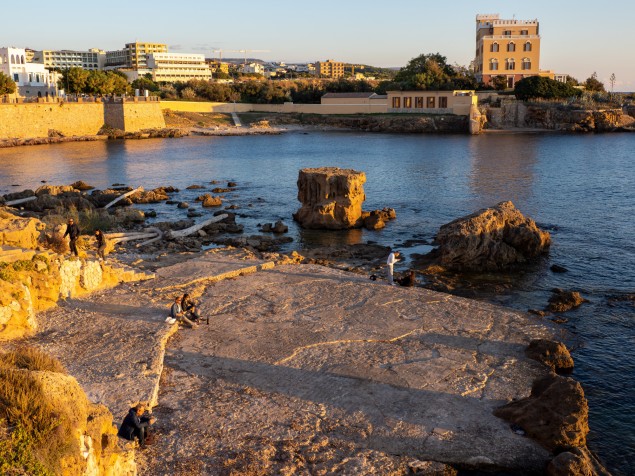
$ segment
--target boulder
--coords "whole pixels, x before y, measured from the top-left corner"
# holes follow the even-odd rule
[[[6,201],[10,201],[17,200],[30,197],[35,196],[35,192],[32,190],[28,189],[20,192],[16,192],[3,195]]]
[[[222,201],[220,197],[216,196],[209,196],[205,198],[205,199],[202,203],[203,208],[204,207],[217,207],[222,205]]]
[[[385,227],[385,222],[382,218],[380,214],[374,214],[372,213],[364,219],[364,227],[369,230],[377,230],[381,229]]]
[[[272,229],[273,233],[279,234],[286,233],[288,232],[288,228],[281,220],[277,220],[275,224]]]
[[[75,188],[71,185],[65,186],[45,185],[36,189],[35,194],[39,197],[45,195],[57,196],[63,193],[70,193],[75,192]]]
[[[549,251],[550,237],[548,232],[540,230],[532,219],[524,217],[515,207],[510,200],[451,222],[441,227],[436,237],[436,241],[439,245],[438,252],[441,265],[454,270],[495,270],[507,268],[527,261]]]
[[[237,183],[232,181],[230,181],[227,183],[227,187],[228,187],[232,188],[237,187]]]
[[[586,445],[586,436],[589,430],[588,423],[588,405],[581,385],[573,379],[552,374],[535,381],[529,397],[510,403],[495,410],[494,414],[522,428],[528,435],[552,452],[561,451],[573,447]]]
[[[177,208],[182,209],[187,209],[189,208],[189,204],[186,202],[180,202],[177,206]]]
[[[96,207],[101,208],[120,196],[127,191],[131,190],[123,190],[107,189],[105,190],[95,190],[87,197]],[[132,204],[132,202],[128,196],[115,203],[112,207],[123,207],[128,206]]]
[[[91,190],[95,188],[95,187],[88,184],[80,180],[75,182],[70,186],[77,190],[84,191]]]
[[[197,189],[201,189],[205,188],[205,187],[201,185],[194,184],[187,187],[186,188],[186,189],[191,190]]]
[[[567,291],[557,288],[552,291],[552,295],[549,300],[548,310],[552,312],[565,312],[581,305],[581,303],[590,302],[582,297],[579,292],[573,291]]]
[[[298,187],[298,199],[303,206],[292,216],[303,228],[316,229],[347,229],[362,226],[362,204],[365,199],[363,185],[367,179],[364,173],[349,169],[342,169],[335,167],[324,167],[322,168],[312,168],[300,170],[297,183]]]
[[[41,234],[46,225],[39,220],[34,218],[21,218],[4,211],[0,210],[0,245],[8,245],[22,248],[35,249],[39,246],[39,241]]]
[[[165,191],[161,187],[156,189],[147,191],[142,190],[133,194],[128,197],[133,203],[138,204],[157,203],[168,200],[170,198]]]
[[[407,464],[411,474],[419,476],[455,476],[458,474],[457,470],[447,464],[435,461],[427,461],[413,460]]]
[[[573,370],[574,366],[574,362],[567,348],[563,343],[552,341],[545,339],[536,339],[531,341],[525,352],[528,357],[543,363],[556,372],[562,371],[569,372]]]
[[[594,456],[590,452],[587,448],[583,448],[575,447],[561,453],[554,457],[547,467],[546,472],[547,476],[610,476],[610,474]]]

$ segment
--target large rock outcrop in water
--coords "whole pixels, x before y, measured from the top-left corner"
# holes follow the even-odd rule
[[[301,208],[292,216],[303,228],[320,229],[330,229],[335,230],[352,228],[361,226],[362,212],[362,204],[365,199],[363,185],[366,180],[365,173],[349,169],[342,169],[335,167],[324,167],[320,168],[310,168],[300,170],[298,180],[298,199],[302,204]]]
[[[510,200],[451,222],[441,227],[435,241],[440,245],[438,249],[440,264],[449,269],[462,270],[494,270],[506,268],[526,261],[548,251],[550,244],[550,234],[539,229],[533,220],[524,216],[515,207]]]

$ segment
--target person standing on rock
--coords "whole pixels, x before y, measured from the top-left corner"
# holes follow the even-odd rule
[[[387,277],[390,285],[396,285],[393,280],[393,268],[395,263],[399,261],[400,252],[395,250],[390,253],[387,259]]]
[[[177,296],[174,302],[171,307],[170,317],[174,319],[191,328],[195,328],[199,326],[187,318],[186,315],[181,306],[182,300],[182,296]]]
[[[105,237],[102,231],[98,229],[98,230],[95,231],[95,235],[97,247],[97,253],[100,261],[105,261],[106,238]]]
[[[148,427],[153,424],[155,420],[153,416],[144,416],[145,406],[140,403],[131,408],[122,423],[118,432],[118,436],[131,441],[138,437],[140,447],[144,447],[146,439],[148,435]]]
[[[66,230],[63,237],[69,236],[69,246],[72,256],[73,254],[78,258],[78,252],[76,244],[76,241],[80,234],[80,230],[78,225],[74,222],[73,218],[69,218]]]

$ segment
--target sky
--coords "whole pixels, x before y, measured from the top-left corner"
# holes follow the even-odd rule
[[[594,0],[536,0],[532,1],[490,0],[329,0],[312,1],[292,0],[227,0],[131,2],[127,0],[92,2],[84,0],[32,1],[27,3],[9,2],[3,6],[0,45],[44,49],[63,49],[86,50],[93,47],[108,50],[122,49],[125,43],[137,41],[166,43],[170,52],[203,53],[208,57],[219,56],[218,49],[224,50],[223,57],[242,57],[244,53],[236,53],[229,50],[257,50],[246,55],[269,61],[308,62],[330,59],[350,63],[389,67],[402,67],[411,59],[423,53],[442,53],[451,64],[469,65],[475,50],[475,15],[481,13],[499,13],[502,19],[539,20],[541,36],[541,69],[568,74],[582,81],[595,72],[610,90],[609,76],[616,74],[615,91],[635,91],[635,36],[631,25],[635,14],[635,0],[616,0],[605,3]]]

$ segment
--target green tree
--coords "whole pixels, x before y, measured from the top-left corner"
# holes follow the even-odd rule
[[[595,92],[605,92],[604,84],[597,79],[597,73],[595,72],[588,78],[587,78],[584,84],[585,90]]]
[[[82,93],[85,89],[90,72],[81,68],[73,67],[62,72],[62,77],[58,83],[58,87],[61,89],[65,89],[67,93]]]
[[[0,73],[0,95],[9,94],[13,94],[16,90],[16,83],[8,76],[1,72]]]
[[[159,91],[159,86],[150,78],[144,76],[133,81],[132,81],[131,85],[132,89],[138,89],[142,91],[149,91],[154,92]]]
[[[503,91],[508,88],[507,87],[507,80],[506,76],[502,75],[498,75],[491,79],[491,84],[494,88],[495,90],[499,91]]]
[[[568,84],[553,80],[546,77],[532,76],[533,77],[524,78],[516,83],[514,92],[517,98],[521,100],[526,100],[539,98],[548,99],[563,99],[573,97],[579,97],[582,92]]]

